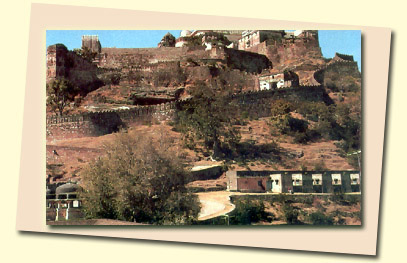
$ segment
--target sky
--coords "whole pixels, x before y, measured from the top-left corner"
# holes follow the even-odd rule
[[[46,46],[61,43],[65,45],[70,50],[81,47],[81,39],[82,35],[98,35],[102,47],[131,48],[138,48],[157,47],[158,43],[168,31],[176,37],[179,37],[181,30],[47,30],[46,39]],[[335,54],[335,52],[354,56],[354,60],[358,63],[359,70],[361,70],[361,30],[319,30],[319,41],[322,53],[325,58],[332,58]]]

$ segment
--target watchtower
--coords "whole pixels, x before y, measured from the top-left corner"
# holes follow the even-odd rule
[[[86,47],[87,48],[93,52],[95,52],[98,54],[102,53],[101,52],[101,45],[99,40],[98,35],[85,35],[83,36],[82,37],[82,48]]]

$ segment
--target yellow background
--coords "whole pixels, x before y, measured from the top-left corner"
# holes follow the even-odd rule
[[[30,9],[31,1],[12,1],[2,5],[0,18],[2,27],[1,34],[1,106],[2,119],[1,132],[1,204],[1,258],[5,260],[37,262],[51,261],[66,262],[110,262],[115,261],[182,262],[212,262],[233,260],[235,262],[352,262],[375,260],[381,262],[399,262],[405,260],[405,226],[406,210],[402,201],[405,197],[402,186],[407,183],[404,166],[405,144],[404,127],[406,90],[403,76],[406,58],[406,32],[404,20],[406,20],[405,7],[395,1],[384,1],[377,4],[373,1],[310,1],[218,1],[153,1],[145,3],[118,0],[112,1],[72,1],[57,1],[62,4],[116,8],[241,17],[264,18],[315,22],[389,27],[393,29],[391,72],[391,78],[388,96],[388,114],[386,134],[385,155],[380,222],[378,258],[332,254],[212,246],[139,241],[57,235],[20,233],[15,230],[15,222],[19,168],[27,52]],[[37,1],[35,2],[55,4],[56,1]]]

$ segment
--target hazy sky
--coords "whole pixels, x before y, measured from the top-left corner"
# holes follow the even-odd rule
[[[61,43],[65,45],[70,50],[81,47],[81,39],[82,35],[98,35],[101,43],[102,47],[133,48],[156,47],[158,43],[168,31],[176,37],[179,37],[181,30],[47,30],[46,39],[46,43],[47,47],[52,44]],[[355,56],[354,57],[355,61],[357,61],[359,69],[361,69],[361,31],[357,30],[319,30],[319,40],[323,56],[327,58],[332,58],[336,52]]]

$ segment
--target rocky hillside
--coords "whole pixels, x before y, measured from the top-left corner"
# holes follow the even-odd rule
[[[214,88],[214,104],[219,90],[236,95],[259,90],[259,74],[290,72],[299,77],[299,85],[319,85],[315,87],[293,87],[288,90],[270,91],[270,99],[253,95],[248,99],[235,99],[240,109],[236,111],[239,115],[239,121],[230,124],[239,132],[239,140],[234,149],[220,161],[229,169],[271,170],[358,169],[357,157],[347,155],[361,148],[361,75],[352,57],[338,54],[332,59],[324,59],[317,43],[286,43],[285,48],[265,42],[248,51],[220,48],[206,50],[202,47],[184,48],[167,47],[148,49],[102,49],[98,66],[60,44],[48,49],[49,53],[56,56],[48,65],[48,80],[55,78],[64,78],[80,89],[74,100],[68,101],[63,113],[69,114],[139,105],[153,105],[191,98],[191,90],[198,85]],[[103,154],[103,144],[114,139],[114,133],[101,136],[59,140],[47,136],[47,174],[50,182],[79,180],[81,169],[90,161]],[[190,167],[199,164],[212,162],[210,154],[200,147],[186,149],[182,127],[173,121],[150,119],[125,128],[127,132],[155,133],[158,128],[173,139],[173,146],[185,150],[185,163]],[[216,185],[224,185],[224,177],[212,182]],[[230,114],[218,107],[223,115]],[[49,109],[48,114],[54,114]]]

